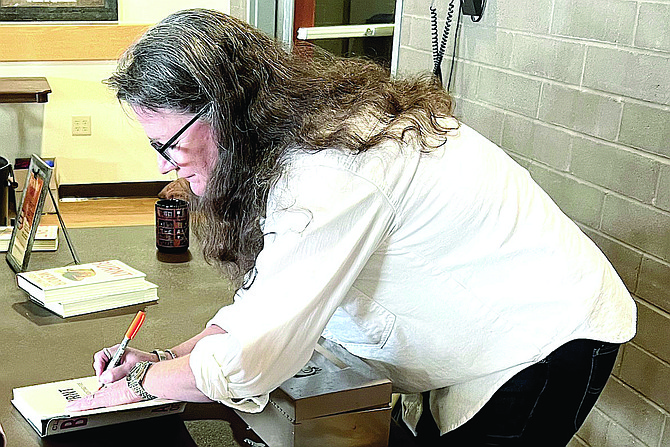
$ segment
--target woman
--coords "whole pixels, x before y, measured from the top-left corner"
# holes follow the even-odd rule
[[[635,334],[636,306],[609,262],[516,163],[503,151],[451,116],[451,97],[430,77],[391,80],[381,67],[360,60],[328,58],[313,50],[290,53],[261,33],[235,19],[214,11],[192,10],[175,13],[147,32],[125,55],[109,82],[120,100],[131,107],[158,153],[161,173],[176,170],[196,196],[196,227],[206,258],[231,267],[231,273],[244,278],[233,305],[222,308],[199,335],[165,352],[127,351],[120,366],[103,371],[115,347],[95,353],[94,369],[107,386],[93,397],[73,404],[72,409],[137,401],[155,396],[196,402],[214,400],[245,411],[260,411],[268,401],[268,393],[305,365],[320,334],[339,343],[389,377],[403,398],[398,416],[420,441],[456,445],[565,445],[586,417],[610,374],[619,345]]]

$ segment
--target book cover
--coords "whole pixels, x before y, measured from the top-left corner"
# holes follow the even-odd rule
[[[33,248],[34,240],[41,216],[47,193],[49,190],[48,185],[51,178],[53,169],[49,166],[38,156],[33,154],[30,161],[28,177],[23,196],[6,254],[6,260],[15,272],[23,272],[27,270],[31,252]]]
[[[33,246],[33,251],[55,251],[58,247],[59,237],[58,226],[54,225],[40,225],[37,229]],[[13,230],[13,226],[0,226],[0,252],[5,252],[7,251]]]
[[[99,385],[96,376],[87,377],[17,388],[13,389],[13,398],[11,402],[41,437],[67,432],[178,413],[184,412],[185,403],[166,399],[157,399],[141,402],[78,412],[66,412],[65,407],[69,401],[89,395],[96,391]]]
[[[141,288],[145,282],[145,274],[117,260],[109,260],[90,263],[20,273],[16,275],[18,286],[33,296],[44,302],[51,300],[57,301],[61,297],[68,296],[77,297],[75,296],[103,295],[112,291],[128,291],[134,288]]]

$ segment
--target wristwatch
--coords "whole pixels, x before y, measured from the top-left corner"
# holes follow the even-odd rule
[[[134,365],[126,376],[127,385],[130,390],[144,401],[154,399],[157,397],[150,394],[143,388],[142,384],[149,368],[154,362],[142,361]]]

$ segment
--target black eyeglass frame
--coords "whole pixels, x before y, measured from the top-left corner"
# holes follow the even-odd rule
[[[198,120],[206,112],[207,108],[206,106],[195,115],[178,131],[170,138],[168,140],[166,143],[162,144],[157,141],[152,141],[150,144],[162,157],[176,168],[179,168],[179,165],[171,158],[167,152],[168,150],[180,136]]]

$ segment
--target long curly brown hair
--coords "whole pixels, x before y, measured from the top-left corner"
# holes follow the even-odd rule
[[[284,155],[290,150],[298,148],[313,150],[335,147],[360,153],[387,139],[403,142],[410,138],[418,139],[421,150],[430,150],[435,134],[444,140],[448,129],[439,118],[451,117],[452,105],[450,96],[430,74],[401,79],[393,79],[385,69],[370,60],[333,57],[315,47],[305,45],[289,52],[283,45],[241,21],[217,11],[194,9],[174,13],[150,29],[124,53],[115,72],[106,82],[122,102],[156,111],[165,110],[192,113],[208,108],[202,118],[211,124],[219,149],[217,162],[204,194],[194,202],[194,230],[202,245],[205,259],[229,266],[238,278],[251,270],[264,243],[258,221],[264,216],[268,192],[282,171]]]

